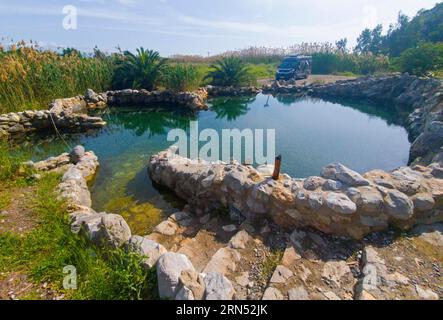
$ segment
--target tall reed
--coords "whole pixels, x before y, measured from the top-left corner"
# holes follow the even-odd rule
[[[83,94],[88,87],[98,91],[106,90],[110,87],[113,71],[113,66],[111,58],[92,58],[82,57],[77,54],[60,55],[52,51],[45,51],[20,43],[11,47],[6,50],[0,47],[0,114],[8,112],[30,109],[44,109],[52,99]]]

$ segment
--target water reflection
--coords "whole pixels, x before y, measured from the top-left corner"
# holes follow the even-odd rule
[[[216,118],[222,120],[226,120],[230,122],[235,120],[241,116],[246,115],[250,110],[249,105],[257,99],[254,97],[231,97],[233,98],[225,97],[221,97],[223,98],[218,98],[211,101],[210,106],[211,111],[216,112]]]
[[[112,109],[102,116],[111,126],[110,130],[121,130],[122,127],[126,130],[131,130],[136,136],[141,136],[147,133],[150,138],[156,135],[165,135],[170,128],[178,128],[186,130],[189,126],[189,121],[196,120],[197,116],[191,113],[174,113],[161,110],[141,111],[137,111],[133,108],[120,108],[116,109]]]

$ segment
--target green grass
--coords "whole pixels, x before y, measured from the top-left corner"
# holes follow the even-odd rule
[[[180,63],[178,64],[168,65],[166,68],[163,81],[167,89],[172,90],[177,92],[184,91],[191,91],[197,89],[202,81],[199,70],[195,66],[191,64],[186,64]]]
[[[22,176],[11,176],[7,182],[7,186],[0,194],[2,199],[7,199],[8,189],[26,184],[34,189],[31,199],[24,199],[36,216],[38,225],[31,231],[23,235],[4,233],[0,235],[0,272],[17,272],[27,274],[36,283],[48,282],[53,290],[65,294],[67,299],[147,299],[156,298],[156,283],[155,270],[145,270],[141,265],[142,257],[132,253],[127,253],[123,250],[99,249],[90,245],[82,238],[70,232],[70,220],[66,210],[64,202],[57,198],[55,189],[60,181],[60,174],[43,174],[42,180],[34,181]],[[76,267],[78,288],[74,290],[65,290],[62,285],[65,274],[62,269],[69,264]],[[3,206],[7,207],[8,201],[3,200]]]
[[[249,72],[257,79],[259,79],[274,78],[278,65],[276,64],[267,64],[261,63],[259,64],[248,64]]]
[[[279,265],[284,253],[282,250],[277,250],[273,252],[268,256],[267,256],[262,266],[261,271],[261,276],[263,280],[268,281],[269,279],[272,275],[278,265]]]

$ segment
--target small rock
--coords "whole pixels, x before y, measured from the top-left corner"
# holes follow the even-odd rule
[[[199,219],[199,221],[201,224],[205,224],[209,222],[211,217],[211,215],[209,214],[207,214],[203,216]]]
[[[299,286],[299,287],[292,289],[289,290],[288,293],[289,300],[309,300],[309,295],[307,291],[305,290],[304,286]]]
[[[346,276],[352,275],[349,267],[346,263],[345,261],[329,261],[324,265],[322,273],[322,278],[333,282],[334,282],[339,288],[341,283],[341,279]]]
[[[327,206],[332,210],[336,212],[341,214],[348,215],[355,213],[357,209],[356,204],[349,199],[346,195],[338,193],[329,193],[327,196],[325,201]]]
[[[177,224],[170,220],[165,220],[155,227],[154,231],[161,234],[168,236],[173,236],[176,232],[178,227]]]
[[[294,275],[293,272],[284,266],[283,265],[279,265],[275,270],[270,280],[270,283],[284,283],[290,278]]]
[[[283,295],[280,291],[275,288],[271,287],[268,287],[265,291],[263,296],[262,299],[263,300],[284,300],[284,296]]]
[[[287,267],[292,266],[295,262],[296,261],[301,259],[301,256],[296,252],[294,247],[292,246],[288,246],[284,252],[282,259],[282,264]]]
[[[421,299],[426,300],[439,300],[439,296],[436,293],[429,289],[424,289],[419,286],[420,285],[415,285],[415,288],[416,292]]]
[[[227,226],[223,226],[222,228],[225,232],[229,233],[233,232],[237,230],[237,227],[234,225],[225,225]]]
[[[229,243],[229,246],[234,249],[245,249],[247,244],[251,239],[251,238],[248,233],[244,230],[240,230],[236,235],[232,237]]]
[[[206,284],[205,295],[205,300],[232,300],[235,292],[233,287],[231,283],[227,278],[222,275],[218,273],[212,272],[208,272],[204,278],[205,286]]]
[[[249,272],[242,272],[241,275],[235,278],[236,282],[241,286],[244,287],[248,286],[250,282],[249,281]]]

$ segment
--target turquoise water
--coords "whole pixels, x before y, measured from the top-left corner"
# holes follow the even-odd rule
[[[92,187],[93,205],[96,210],[105,210],[123,214],[140,233],[148,232],[152,225],[160,221],[162,216],[183,205],[167,192],[159,190],[153,186],[147,175],[147,167],[149,156],[168,147],[172,143],[166,141],[167,132],[173,128],[188,129],[190,120],[198,120],[200,130],[211,128],[218,130],[236,128],[266,129],[271,128],[276,129],[276,152],[282,155],[283,159],[282,171],[294,177],[306,177],[319,174],[321,168],[332,162],[340,162],[357,171],[364,172],[376,168],[390,170],[407,163],[410,144],[409,144],[406,130],[399,124],[401,117],[370,105],[359,103],[334,103],[312,98],[274,97],[261,94],[253,98],[217,98],[210,102],[210,111],[203,111],[196,115],[177,115],[165,110],[137,111],[133,108],[111,109],[100,115],[109,123],[107,127],[92,134],[78,134],[65,137],[70,145],[83,144],[87,150],[93,150],[100,159],[100,168]],[[33,150],[36,160],[58,154],[66,149],[62,141],[55,139],[44,141],[33,141],[27,146]]]

